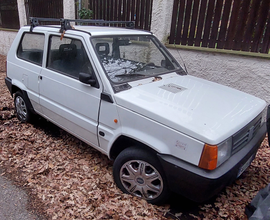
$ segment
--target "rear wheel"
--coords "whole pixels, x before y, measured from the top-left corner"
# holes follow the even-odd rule
[[[17,114],[17,118],[22,122],[30,122],[31,118],[32,118],[32,114],[28,105],[25,97],[20,90],[15,93],[14,101],[15,109]]]
[[[124,192],[144,199],[148,201],[149,203],[158,204],[164,203],[168,196],[168,189],[165,177],[157,159],[153,154],[147,151],[140,148],[130,147],[121,152],[116,159],[114,163],[113,170],[114,179],[118,187]]]

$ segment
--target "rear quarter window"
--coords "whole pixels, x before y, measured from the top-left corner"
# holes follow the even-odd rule
[[[18,58],[22,59],[41,66],[42,64],[43,55],[44,47],[45,36],[43,34],[31,33],[26,33],[23,35],[18,48],[17,53]]]

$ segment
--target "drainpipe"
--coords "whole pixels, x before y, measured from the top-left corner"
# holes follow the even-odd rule
[[[81,10],[82,6],[82,0],[79,0],[79,10]]]

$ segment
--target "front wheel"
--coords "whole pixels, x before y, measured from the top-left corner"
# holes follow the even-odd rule
[[[153,204],[160,204],[166,201],[168,197],[168,189],[165,177],[157,159],[153,154],[145,150],[140,148],[130,147],[121,152],[116,159],[114,163],[113,170],[113,175],[117,186],[124,192],[144,199]]]

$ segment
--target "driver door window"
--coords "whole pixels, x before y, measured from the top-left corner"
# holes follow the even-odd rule
[[[49,55],[47,68],[54,70],[65,75],[78,79],[80,72],[92,74],[93,70],[88,57],[86,53],[85,49],[81,41],[77,39],[66,38],[60,39],[59,36],[51,36],[50,39]]]

